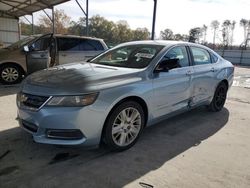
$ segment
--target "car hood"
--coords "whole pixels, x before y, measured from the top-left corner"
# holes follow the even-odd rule
[[[0,50],[0,61],[5,59],[9,58],[10,55],[13,55],[13,51],[15,53],[16,50],[8,48],[3,48],[1,49]]]
[[[1,54],[6,52],[19,50],[19,48],[13,48],[8,47],[4,48],[1,48],[0,51]]]
[[[9,50],[10,49],[5,48],[1,48],[3,49],[0,49],[0,53],[3,53]]]
[[[34,73],[26,78],[23,82],[22,86],[22,91],[27,93],[43,95],[59,95],[95,92],[104,89],[117,86],[139,81],[142,79],[142,70],[136,69],[114,67],[101,65],[84,62],[80,63],[76,63],[64,65],[59,66],[47,69]]]

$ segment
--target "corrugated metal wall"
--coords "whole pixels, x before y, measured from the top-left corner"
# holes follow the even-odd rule
[[[250,65],[250,50],[215,50],[217,53],[226,59],[234,64]]]
[[[3,47],[7,46],[19,40],[20,39],[19,32],[18,19],[14,19],[10,18],[0,17],[0,48]]]

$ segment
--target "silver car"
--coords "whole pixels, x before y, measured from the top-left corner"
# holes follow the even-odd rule
[[[205,104],[210,111],[220,111],[223,107],[227,96],[227,92],[233,81],[234,69],[232,64],[207,47],[191,43],[170,41],[141,41],[139,42],[131,42],[119,45],[105,52],[88,62],[76,63],[58,66],[37,72],[27,77],[22,84],[20,93],[17,95],[18,115],[20,126],[32,134],[35,141],[40,143],[64,145],[74,145],[81,144],[87,146],[98,146],[100,143],[104,143],[113,150],[119,151],[127,149],[134,145],[145,127],[155,124],[160,121],[174,115]]]

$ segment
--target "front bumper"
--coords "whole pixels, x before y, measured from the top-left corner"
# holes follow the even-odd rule
[[[84,107],[44,107],[38,111],[31,111],[26,109],[18,108],[18,118],[19,124],[23,129],[32,134],[35,142],[48,144],[63,145],[79,145],[90,146],[99,145],[100,141],[102,130],[103,125],[105,120],[104,113],[100,111],[96,110],[91,106]]]

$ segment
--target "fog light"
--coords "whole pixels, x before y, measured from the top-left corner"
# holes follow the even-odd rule
[[[53,139],[60,139],[73,140],[82,139],[84,137],[83,133],[79,130],[62,129],[57,130],[53,129],[49,129],[48,131],[47,129],[47,137]]]

